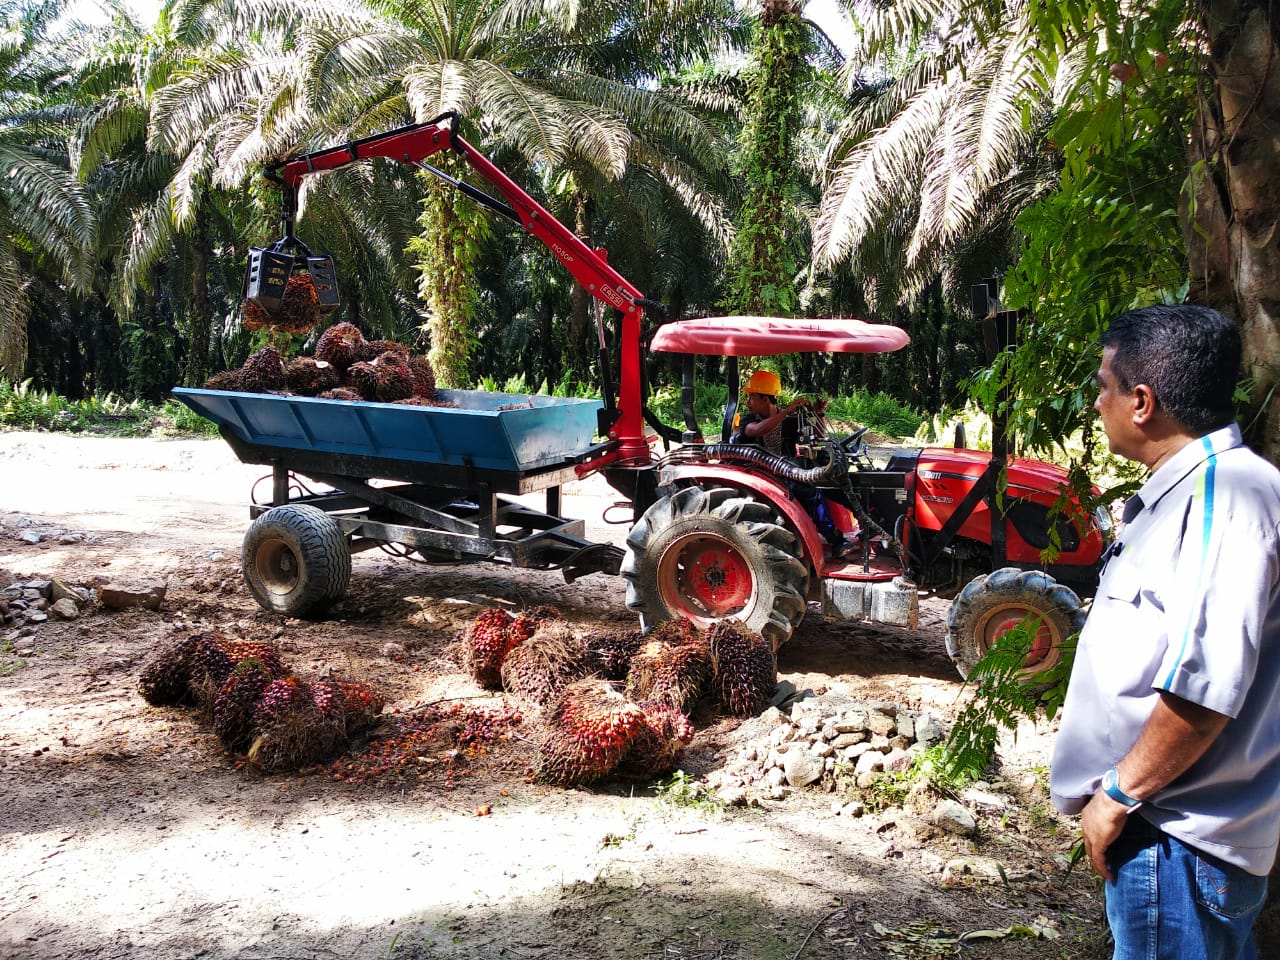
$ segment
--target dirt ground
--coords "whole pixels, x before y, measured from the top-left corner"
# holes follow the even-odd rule
[[[610,958],[618,960],[769,960],[963,956],[1091,958],[1109,955],[1098,884],[1084,869],[1065,870],[1077,827],[1052,813],[1045,789],[1051,728],[1043,723],[1005,741],[989,790],[1004,807],[969,802],[980,822],[975,839],[943,835],[924,824],[930,798],[884,808],[870,801],[863,817],[836,814],[843,796],[811,788],[754,808],[724,808],[632,781],[570,791],[532,783],[530,730],[450,766],[447,776],[341,778],[332,766],[264,777],[222,751],[207,725],[188,709],[148,707],[137,691],[138,673],[158,648],[200,630],[275,642],[298,672],[334,670],[368,680],[386,693],[388,718],[420,716],[429,704],[501,707],[500,697],[479,691],[459,664],[457,637],[485,607],[552,603],[574,624],[632,625],[621,579],[594,575],[568,586],[559,575],[489,565],[425,566],[373,551],[355,557],[350,595],[325,622],[292,621],[260,611],[242,584],[238,559],[251,489],[265,470],[238,463],[223,441],[126,440],[8,432],[0,435],[0,584],[40,578],[93,586],[109,580],[162,579],[169,587],[160,611],[88,609],[79,619],[39,624],[31,649],[0,627],[0,957],[28,960],[98,958]],[[779,655],[779,675],[802,689],[832,690],[953,719],[968,697],[942,646],[944,605],[927,603],[917,632],[826,622],[814,612]],[[704,715],[682,767],[695,783],[741,751],[738,722]],[[588,537],[622,542],[626,527],[601,521],[614,499],[606,485],[589,480],[566,489],[565,513],[588,520]],[[44,537],[38,544],[16,538],[28,525]]]

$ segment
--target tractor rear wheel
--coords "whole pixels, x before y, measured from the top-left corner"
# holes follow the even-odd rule
[[[1062,657],[1064,641],[1083,627],[1085,616],[1078,594],[1041,571],[1006,567],[974,578],[957,596],[948,612],[946,646],[962,677],[967,677],[979,661],[1000,637],[1027,618],[1034,618],[1035,636],[1019,675],[1028,680],[1058,664]]]
[[[627,607],[638,612],[645,631],[660,622],[685,616],[703,630],[718,620],[736,619],[765,639],[775,651],[790,636],[805,614],[809,570],[800,559],[796,537],[780,523],[779,514],[769,505],[732,488],[705,489],[693,485],[655,502],[636,523],[627,539],[627,552],[620,571],[627,581]]]
[[[245,537],[242,549],[242,568],[251,593],[263,609],[295,618],[319,613],[344,596],[350,580],[351,559],[346,536],[335,519],[316,507],[307,505],[283,505],[267,510],[254,520]]]

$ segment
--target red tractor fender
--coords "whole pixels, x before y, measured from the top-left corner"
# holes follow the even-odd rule
[[[784,483],[772,477],[726,466],[692,464],[662,467],[659,483],[664,486],[675,484],[686,485],[690,480],[701,486],[724,486],[740,488],[758,495],[759,499],[773,505],[784,517],[788,527],[797,535],[812,564],[816,567],[821,565],[823,557],[823,541],[814,521]]]

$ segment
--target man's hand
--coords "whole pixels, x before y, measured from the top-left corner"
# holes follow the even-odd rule
[[[1106,852],[1123,831],[1128,815],[1128,809],[1099,790],[1084,807],[1081,816],[1081,823],[1086,854],[1094,870],[1106,880],[1114,882],[1114,875],[1107,865]]]

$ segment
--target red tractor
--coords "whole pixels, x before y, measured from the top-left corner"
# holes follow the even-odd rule
[[[797,458],[773,456],[754,446],[730,442],[739,386],[738,357],[791,354],[808,351],[861,352],[896,350],[908,342],[902,330],[853,320],[786,320],[755,318],[712,318],[663,325],[652,339],[651,349],[684,354],[685,444],[656,461],[656,496],[631,529],[621,573],[628,579],[627,602],[646,626],[681,615],[702,626],[723,617],[738,617],[777,646],[789,638],[813,601],[825,616],[915,627],[920,592],[954,599],[948,618],[948,651],[964,676],[1001,635],[1030,615],[1038,621],[1026,673],[1044,671],[1058,661],[1062,642],[1082,626],[1081,595],[1091,595],[1111,522],[1105,511],[1065,513],[1055,509],[1068,483],[1065,469],[1021,457],[1004,462],[983,451],[947,448],[896,448],[881,467],[873,463],[861,429],[843,438],[831,436],[824,418],[799,412]],[[692,411],[696,355],[726,357],[726,412],[718,442],[702,443]],[[798,482],[840,494],[852,514],[844,525],[861,545],[860,556],[832,558],[811,514],[794,495]],[[1041,555],[1052,546],[1057,559],[1045,565]]]
[[[872,465],[861,431],[837,439],[815,418],[800,423],[796,459],[729,441],[738,394],[738,358],[810,351],[865,352],[899,349],[909,338],[898,328],[853,320],[697,319],[667,322],[662,305],[648,298],[458,134],[458,116],[447,116],[291,158],[267,173],[282,188],[282,239],[251,254],[245,299],[273,317],[293,273],[308,272],[325,310],[338,304],[332,261],[312,255],[293,234],[300,181],[376,157],[420,166],[534,235],[619,322],[618,357],[611,356],[600,310],[597,314],[603,399],[594,426],[582,423],[583,402],[541,397],[516,406],[474,391],[449,391],[451,404],[431,409],[361,401],[179,389],[178,397],[216,422],[242,461],[273,465],[272,502],[254,504],[243,556],[246,579],[266,610],[304,616],[339,600],[348,586],[351,553],[390,543],[435,560],[488,561],[563,571],[569,579],[595,572],[625,576],[627,602],[646,628],[668,618],[687,617],[700,626],[737,617],[777,646],[789,638],[813,602],[828,616],[914,627],[920,591],[954,597],[948,647],[964,674],[1003,632],[1029,615],[1039,620],[1027,670],[1048,668],[1081,619],[1079,595],[1092,593],[1106,530],[1103,517],[1079,512],[1069,520],[1052,509],[1065,489],[1066,472],[1048,464],[1012,458],[1007,465],[985,453],[961,449],[899,449],[880,467]],[[581,540],[582,522],[558,516],[562,483],[599,471],[633,502],[635,520],[625,549]],[[645,407],[645,316],[656,323],[649,349],[684,353],[684,431],[662,423]],[[795,498],[796,483],[830,491],[852,507],[845,525],[862,550],[854,561],[826,555],[813,519]],[[726,404],[721,438],[704,443],[693,415],[695,356],[726,357]],[[444,149],[458,153],[501,198],[430,167],[425,158]],[[331,489],[295,496],[292,474],[303,474]],[[545,490],[545,514],[513,497]],[[1053,542],[1060,548],[1052,565],[1041,563],[1041,551]],[[680,444],[659,458],[652,449],[659,439]]]

